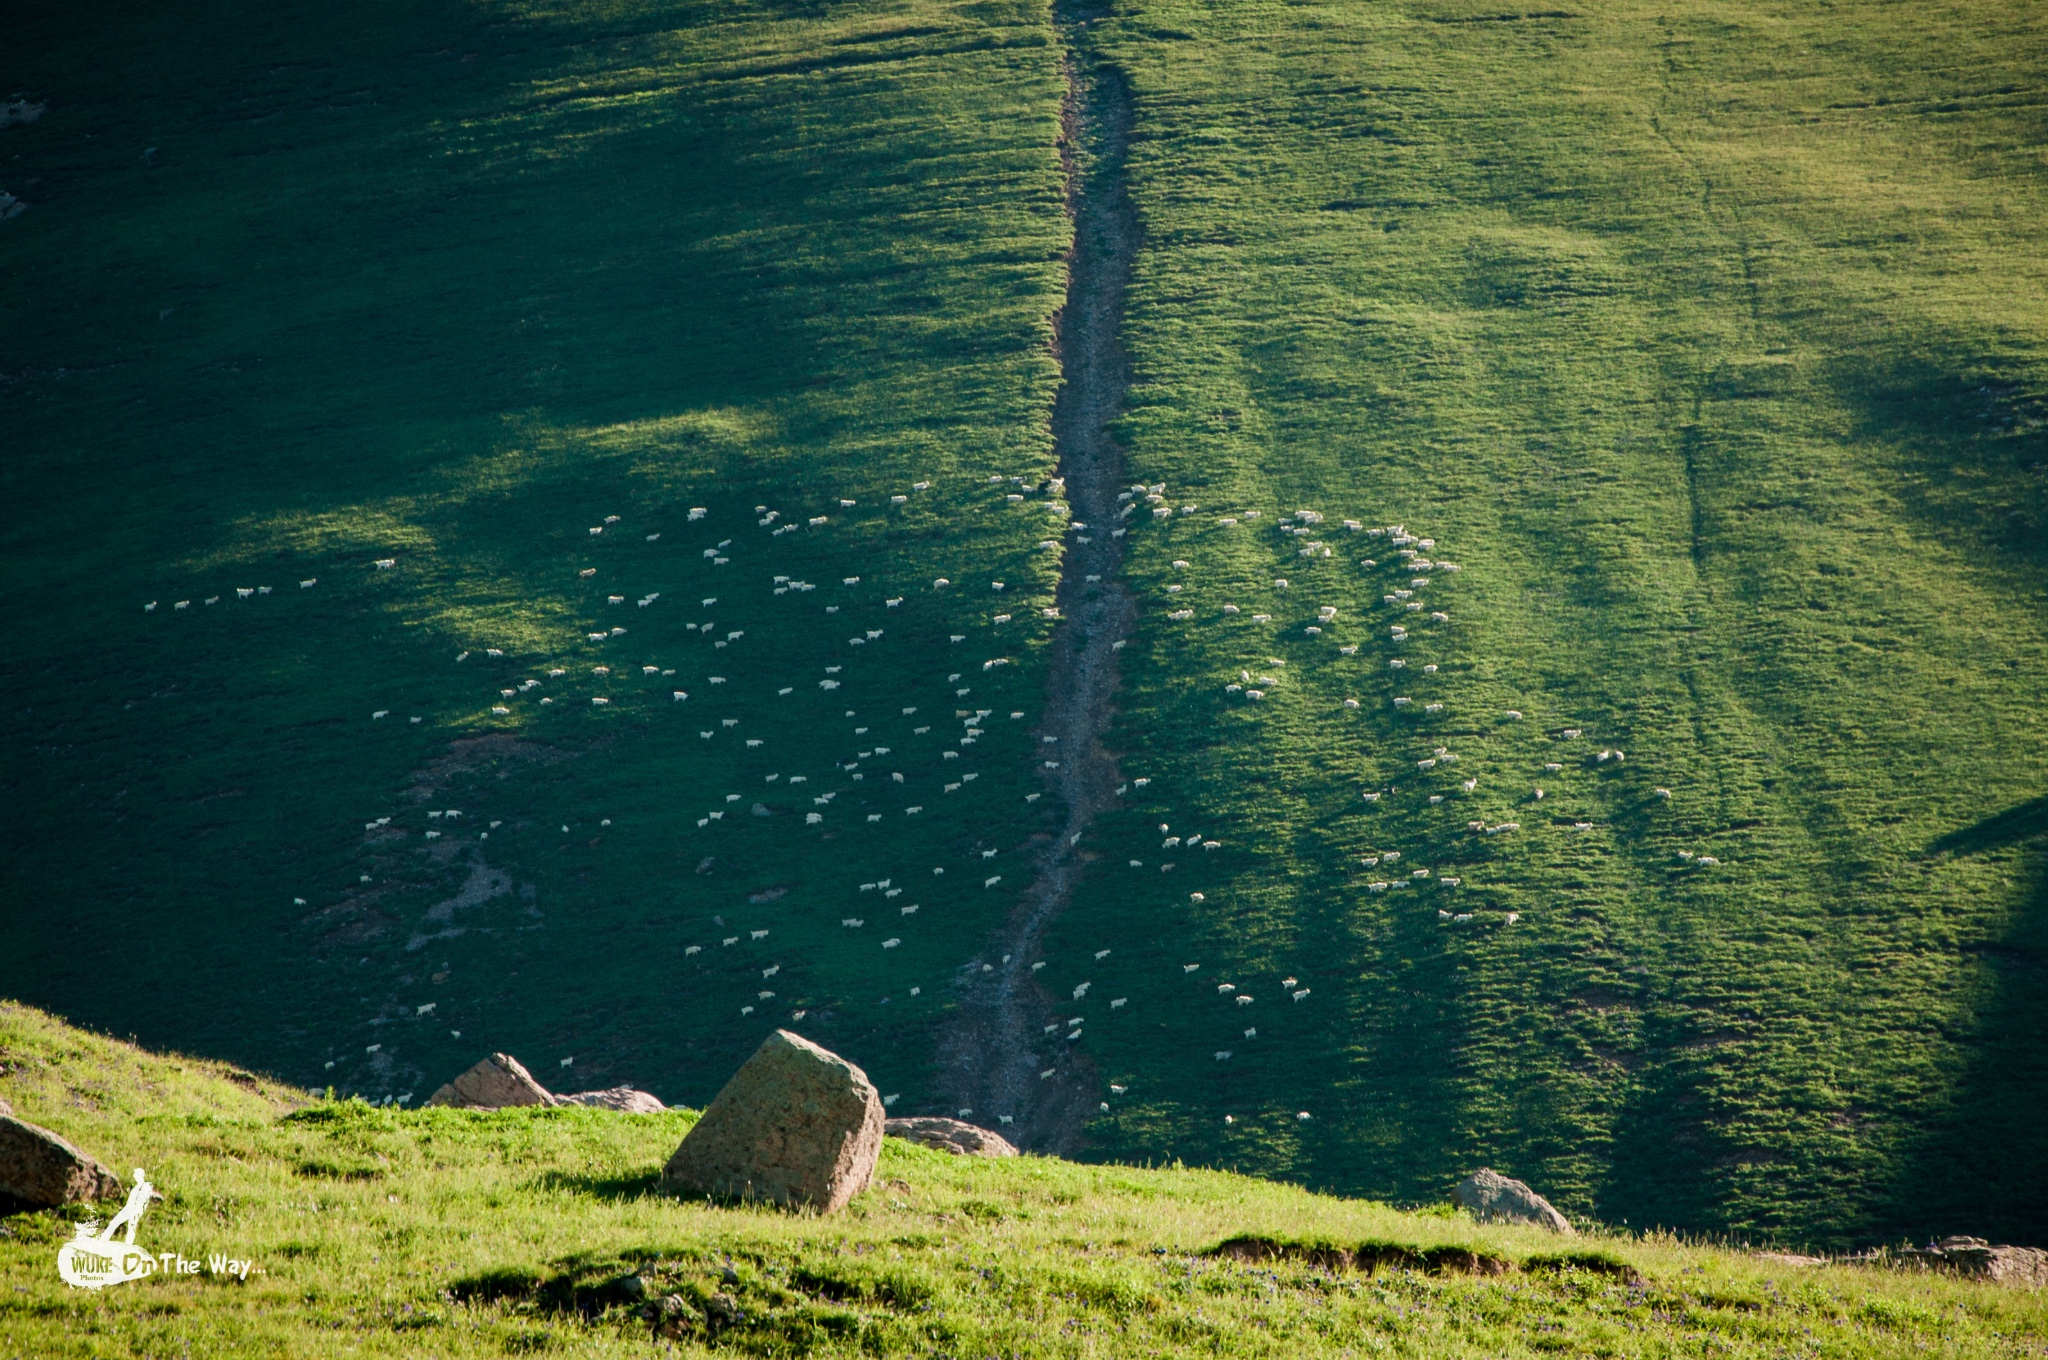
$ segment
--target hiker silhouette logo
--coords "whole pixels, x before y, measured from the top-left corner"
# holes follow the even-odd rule
[[[136,1228],[157,1193],[141,1168],[134,1169],[134,1181],[122,1210],[103,1229],[92,1219],[78,1224],[75,1237],[61,1248],[58,1254],[58,1267],[61,1278],[74,1287],[93,1289],[142,1279],[156,1272],[159,1264],[156,1258],[136,1245]]]

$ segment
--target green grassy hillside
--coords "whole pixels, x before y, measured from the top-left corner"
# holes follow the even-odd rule
[[[1001,916],[1041,813],[1029,752],[1057,555],[1046,419],[1058,370],[1046,343],[1063,280],[1056,56],[1045,14],[1029,4],[818,10],[710,5],[570,7],[456,5],[45,13],[8,47],[6,79],[47,99],[48,115],[4,134],[28,211],[6,224],[7,585],[8,799],[37,830],[10,859],[5,981],[84,1018],[376,1099],[428,1091],[491,1047],[517,1051],[559,1084],[638,1083],[699,1100],[778,1021],[860,1050],[890,1091],[921,1089],[943,983]]]
[[[1618,1220],[1857,1238],[1968,1221],[2035,1237],[2048,1219],[2048,1077],[2036,1039],[2044,1006],[2044,717],[2048,287],[2039,77],[2048,31],[2009,7],[1690,5],[1524,13],[1450,3],[1203,6],[1138,0],[1092,31],[1097,51],[1129,72],[1138,110],[1132,186],[1147,233],[1131,308],[1133,473],[1202,511],[1134,549],[1132,579],[1152,602],[1126,668],[1125,765],[1154,776],[1064,927],[1060,983],[1114,938],[1094,992],[1131,996],[1124,1018],[1092,1029],[1105,1075],[1133,1082],[1132,1103],[1093,1131],[1117,1155],[1162,1151],[1412,1197],[1478,1159],[1509,1160],[1580,1208]],[[1459,572],[1412,570],[1344,519],[1403,526]],[[1223,843],[1205,855],[1163,849],[1165,827]],[[1300,507],[1325,517],[1305,535],[1278,526]],[[1298,1006],[1280,996],[1287,973],[1313,990]],[[1264,701],[1227,691],[1248,671]]]
[[[1088,1157],[1226,1167],[1411,1204],[1485,1161],[1601,1221],[1834,1244],[1957,1231],[2036,1239],[2048,1217],[2048,941],[2044,417],[2043,25],[2025,7],[1686,3],[1519,12],[1449,0],[1204,5],[1124,0],[1084,22],[1033,3],[437,3],[340,9],[218,4],[41,10],[0,43],[0,87],[48,106],[0,135],[0,186],[27,206],[0,224],[0,627],[0,770],[11,814],[0,990],[95,1026],[378,1102],[417,1100],[487,1050],[511,1050],[564,1090],[626,1081],[701,1104],[771,1025],[791,1025],[861,1062],[904,1111],[938,1107],[933,1035],[1059,821],[1040,784],[1038,720],[1064,520],[1048,427],[1069,224],[1059,143],[1064,60],[1126,80],[1135,99],[1128,182],[1143,228],[1128,311],[1131,587],[1142,603],[1113,738],[1128,806],[1082,843],[1091,865],[1039,975],[1107,1109],[1084,1130]],[[403,1141],[445,1125],[350,1112]]]
[[[202,1262],[214,1254],[252,1263],[248,1275],[161,1275],[89,1296],[58,1281],[53,1260],[70,1224],[50,1213],[0,1218],[0,1353],[46,1357],[139,1354],[393,1355],[647,1354],[651,1328],[605,1285],[630,1271],[693,1303],[665,1353],[911,1355],[1632,1354],[1876,1356],[2034,1354],[2048,1344],[2048,1313],[2033,1294],[1934,1276],[1849,1267],[1808,1270],[1668,1238],[1594,1236],[1568,1245],[1532,1229],[1483,1228],[1439,1213],[1408,1214],[1218,1172],[1085,1166],[1039,1158],[982,1162],[887,1140],[876,1187],[832,1220],[675,1201],[650,1192],[656,1172],[695,1116],[626,1116],[584,1109],[404,1112],[322,1101],[215,1062],[145,1052],[0,1004],[0,1095],[124,1169],[140,1164],[165,1198],[140,1221],[137,1244]],[[1289,1242],[1464,1250],[1514,1267],[1496,1278],[1408,1269],[1329,1271],[1298,1261],[1240,1262],[1207,1254],[1222,1241],[1249,1233]]]

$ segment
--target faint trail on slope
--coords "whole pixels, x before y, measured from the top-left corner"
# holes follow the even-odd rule
[[[1063,4],[1056,17],[1066,42],[1062,151],[1068,208],[1075,230],[1066,300],[1056,320],[1056,343],[1064,377],[1051,418],[1056,452],[1074,520],[1088,527],[1069,533],[1057,601],[1062,616],[1053,636],[1042,736],[1057,739],[1040,747],[1047,786],[1068,811],[1061,835],[1038,859],[1035,878],[987,956],[962,976],[963,1007],[939,1042],[940,1085],[954,1108],[971,1108],[980,1123],[1008,1114],[1017,1122],[1004,1133],[1027,1151],[1062,1152],[1078,1147],[1086,1119],[1098,1098],[1095,1079],[1060,1035],[1042,1033],[1058,1017],[1031,970],[1046,930],[1070,900],[1082,867],[1075,842],[1115,797],[1117,767],[1103,745],[1116,684],[1115,644],[1129,632],[1136,609],[1116,575],[1123,556],[1118,510],[1124,459],[1107,426],[1120,412],[1130,376],[1119,335],[1139,230],[1124,174],[1133,103],[1122,73],[1090,61],[1073,39],[1095,13]]]

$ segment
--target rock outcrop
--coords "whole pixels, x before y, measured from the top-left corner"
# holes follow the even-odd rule
[[[662,1112],[668,1107],[652,1094],[629,1087],[621,1086],[613,1088],[556,1096],[557,1103],[579,1105],[637,1114]]]
[[[41,1207],[121,1196],[125,1187],[106,1167],[53,1132],[9,1115],[0,1115],[0,1195]]]
[[[559,1099],[544,1089],[515,1058],[503,1053],[494,1053],[434,1092],[426,1104],[432,1106],[451,1106],[476,1109],[494,1109],[519,1106],[550,1106],[560,1103]]]
[[[1985,1239],[1968,1236],[1951,1236],[1926,1249],[1908,1249],[1901,1254],[1906,1261],[1957,1274],[2012,1286],[2036,1288],[2048,1287],[2048,1250],[1992,1244]]]
[[[1539,1226],[1560,1234],[1572,1235],[1574,1231],[1564,1216],[1525,1183],[1502,1176],[1489,1168],[1482,1168],[1458,1184],[1453,1196],[1479,1223],[1519,1223]]]
[[[801,1037],[780,1029],[771,1034],[717,1095],[663,1169],[662,1185],[672,1191],[716,1197],[765,1200],[789,1207],[835,1212],[869,1185],[883,1137],[884,1112],[879,1096],[861,1068]]]
[[[1010,1157],[1019,1155],[1018,1149],[998,1134],[953,1118],[937,1117],[912,1117],[885,1120],[884,1135],[903,1138],[925,1146],[956,1154],[989,1157]]]

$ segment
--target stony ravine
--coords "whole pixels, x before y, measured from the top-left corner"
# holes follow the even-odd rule
[[[1067,539],[1042,725],[1041,774],[1067,814],[1061,835],[1039,855],[1032,882],[1001,931],[959,977],[963,1003],[939,1041],[940,1085],[951,1105],[992,1126],[1007,1114],[1006,1136],[1026,1150],[1060,1154],[1074,1149],[1098,1097],[1096,1077],[1068,1045],[1042,1031],[1056,1016],[1054,1001],[1038,987],[1031,969],[1048,928],[1069,902],[1081,870],[1079,838],[1115,797],[1117,765],[1102,743],[1112,714],[1118,643],[1129,633],[1136,610],[1118,575],[1125,540],[1115,536],[1125,460],[1108,427],[1120,412],[1130,377],[1119,331],[1140,229],[1125,180],[1133,101],[1122,73],[1089,60],[1082,34],[1094,11],[1062,4],[1056,18],[1066,42],[1062,151],[1073,234],[1067,294],[1055,327],[1063,380],[1052,415],[1055,452],[1076,526]]]

